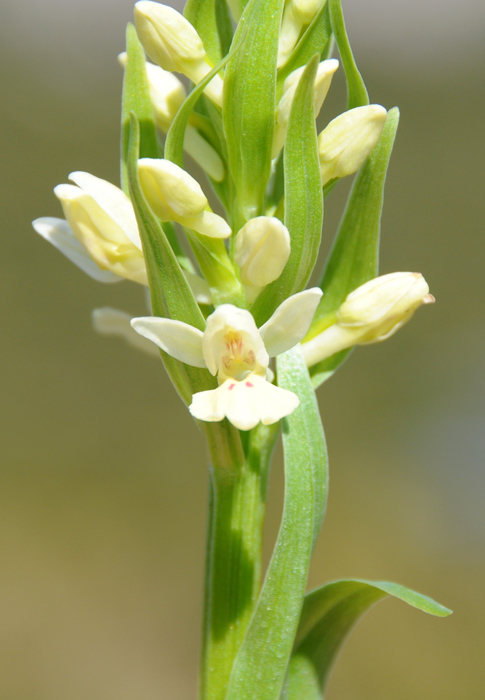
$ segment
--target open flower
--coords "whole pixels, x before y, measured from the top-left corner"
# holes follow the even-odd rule
[[[54,191],[62,205],[66,220],[54,217],[41,217],[32,222],[34,229],[84,272],[97,281],[104,283],[114,283],[126,279],[148,286],[146,267],[133,206],[123,191],[109,182],[85,172],[73,172],[68,176],[76,185],[64,184],[57,186]],[[183,270],[197,301],[204,304],[211,303],[210,289],[206,281],[194,273]]]
[[[110,183],[85,172],[74,172],[68,176],[76,185],[65,184],[59,185],[53,190],[61,203],[67,222],[67,227],[60,222],[58,229],[64,230],[64,239],[69,229],[91,258],[101,270],[107,271],[119,277],[147,285],[146,269],[135,215],[131,202],[122,190]],[[51,220],[51,241],[54,226]],[[61,240],[58,231],[57,240]]]
[[[251,313],[229,304],[220,305],[207,319],[207,326],[204,332],[182,322],[163,318],[149,317],[133,319],[131,323],[136,331],[153,342],[170,355],[187,364],[207,369],[218,378],[219,385],[217,389],[196,393],[188,409],[195,418],[209,422],[220,421],[226,417],[239,430],[249,430],[260,422],[266,425],[274,423],[293,412],[299,404],[299,399],[294,393],[276,386],[268,380],[270,358],[282,353],[297,344],[307,332],[322,294],[321,289],[315,288],[297,294],[289,298],[278,307],[270,319],[259,330]]]

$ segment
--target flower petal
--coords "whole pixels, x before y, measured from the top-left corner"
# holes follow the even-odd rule
[[[136,332],[155,343],[159,347],[173,357],[189,365],[204,368],[206,367],[202,352],[202,341],[203,333],[192,326],[176,320],[154,317],[132,318],[131,325]]]
[[[159,352],[155,345],[135,332],[130,323],[132,317],[128,313],[109,307],[98,308],[92,311],[92,320],[94,328],[99,334],[108,337],[113,336],[122,338],[131,346],[153,357],[160,357]]]
[[[216,390],[201,392],[194,395],[189,410],[194,417],[209,422],[219,421],[226,417],[237,428],[241,430],[249,430],[253,428],[260,422],[266,425],[272,424],[294,411],[300,403],[298,398],[294,393],[275,386],[262,377],[253,373],[240,382],[229,378]]]
[[[115,274],[110,271],[101,269],[89,255],[85,248],[75,236],[68,223],[63,219],[52,217],[44,217],[34,220],[32,223],[34,230],[55,247],[80,269],[98,282],[107,283],[112,283],[121,282],[123,278]]]
[[[219,238],[224,239],[230,237],[231,233],[231,229],[224,218],[212,212],[204,210],[201,214],[195,217],[188,218],[180,217],[179,221],[183,225],[194,230],[203,235],[213,238]]]
[[[241,309],[230,304],[222,304],[207,318],[207,325],[203,340],[203,351],[206,364],[210,372],[214,375],[221,370],[221,360],[226,351],[226,333],[233,331],[239,333],[246,350],[253,353],[255,362],[257,366],[264,369],[264,374],[269,363],[269,358],[253,317],[249,311]]]
[[[136,219],[132,205],[126,194],[119,188],[105,180],[92,175],[86,172],[77,171],[70,174],[69,178],[79,186],[84,192],[92,197],[95,201],[113,220],[123,231],[131,242],[140,250],[142,250]]]
[[[275,311],[271,317],[259,330],[266,348],[270,357],[283,353],[298,343],[306,334],[311,324],[315,312],[323,293],[320,288],[313,288],[293,295],[283,302]]]

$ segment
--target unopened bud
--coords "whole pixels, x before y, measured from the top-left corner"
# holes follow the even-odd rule
[[[167,133],[177,113],[186,97],[186,91],[180,80],[173,74],[156,65],[146,62],[147,77],[156,125],[162,132]],[[184,148],[199,166],[203,168],[212,179],[218,182],[223,180],[225,173],[224,166],[219,155],[215,150],[193,126],[187,125],[185,133]],[[118,60],[122,67],[126,67],[127,59],[127,54],[124,52],[118,55]]]
[[[385,108],[379,105],[369,105],[349,110],[335,118],[320,134],[318,138],[318,145],[322,183],[323,186],[331,179],[344,177],[357,171],[379,141],[387,116]]]
[[[290,253],[290,236],[288,230],[279,219],[273,217],[261,216],[252,219],[245,224],[237,234],[236,242],[235,259],[240,269],[241,281],[245,285],[248,300],[252,301],[262,288],[277,279],[281,274],[288,260]]]
[[[292,52],[298,41],[303,27],[311,23],[326,0],[289,0],[286,4],[283,15],[279,41],[278,60],[277,64],[279,68],[286,64]]]
[[[93,198],[79,187],[67,184],[56,186],[54,192],[60,201],[67,221],[74,234],[87,251],[91,257],[101,269],[110,271],[119,276],[142,284],[147,285],[147,279],[145,263],[142,252],[128,237],[123,229]]]
[[[156,159],[144,158],[138,161],[138,172],[141,186],[149,204],[156,215],[163,221],[175,221],[202,234],[215,238],[228,238],[232,231],[223,218],[207,210],[208,202],[197,181],[179,166],[165,159]]]
[[[148,56],[164,70],[182,73],[195,83],[200,82],[212,69],[206,59],[206,53],[202,41],[194,27],[178,12],[174,8],[149,0],[141,0],[135,4],[134,18],[138,36]],[[204,92],[221,107],[222,104],[222,92],[223,84],[220,76],[215,76]]]
[[[420,273],[398,272],[378,277],[364,284],[348,295],[336,314],[336,322],[309,341],[303,344],[302,348],[307,365],[311,366],[336,353],[353,346],[380,342],[390,337],[409,320],[421,305],[433,303],[435,298],[430,294],[428,285]]]
[[[305,65],[292,72],[286,79],[283,88],[283,95],[278,106],[276,113],[276,124],[273,141],[272,158],[277,156],[285,142],[291,108],[299,81],[305,69]],[[328,59],[320,63],[318,67],[315,79],[314,96],[314,113],[316,118],[320,111],[331,84],[332,78],[339,65],[338,59]]]
[[[184,87],[180,80],[170,72],[156,65],[146,62],[146,69],[151,101],[153,107],[156,124],[160,131],[167,132],[179,109],[186,97],[186,92]],[[127,57],[126,51],[117,56],[120,63],[123,67],[126,67]]]
[[[303,24],[310,24],[326,0],[291,0],[292,2],[295,14]]]

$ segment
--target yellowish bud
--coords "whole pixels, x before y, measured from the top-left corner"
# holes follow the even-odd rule
[[[292,2],[295,15],[303,24],[310,24],[326,0],[291,0]]]
[[[280,32],[278,50],[277,65],[278,69],[284,66],[288,61],[298,41],[302,27],[302,23],[295,14],[293,4],[290,0],[285,6],[283,13],[282,23]]]
[[[318,144],[322,185],[334,178],[341,178],[356,172],[361,166],[379,140],[387,117],[387,111],[381,105],[369,105],[347,111],[335,118],[320,134],[318,138]]]
[[[304,71],[305,65],[292,72],[286,79],[283,88],[283,95],[278,106],[276,113],[276,124],[273,141],[272,158],[277,156],[285,142],[291,108],[298,83]],[[331,84],[332,78],[339,65],[338,59],[331,59],[320,62],[315,79],[314,104],[315,119],[320,111]]]
[[[364,284],[348,295],[336,314],[336,322],[302,346],[303,352],[307,365],[311,366],[349,347],[380,342],[390,337],[409,320],[421,305],[433,303],[435,298],[430,294],[428,285],[420,273],[398,272],[378,277]]]
[[[288,260],[290,253],[290,236],[288,230],[278,218],[262,216],[251,219],[240,230],[237,235],[236,242],[235,259],[240,269],[241,279],[246,288],[247,297],[250,302],[256,297],[263,287],[277,279],[281,274]]]
[[[277,67],[280,68],[286,64],[298,41],[302,30],[304,26],[310,24],[326,0],[287,0],[283,14],[282,24],[280,32]]]
[[[208,210],[208,202],[197,181],[179,166],[165,159],[155,159],[145,158],[138,161],[138,172],[141,186],[151,208],[162,221],[175,221],[202,234],[216,238],[226,238],[231,235],[231,230],[223,218]]]
[[[180,80],[170,72],[158,66],[147,62],[146,68],[151,100],[153,107],[155,120],[158,128],[162,131],[166,133],[186,97],[186,91]],[[126,51],[118,56],[119,63],[126,68],[127,56]]]
[[[132,243],[124,231],[91,196],[86,193],[79,187],[72,185],[64,184],[56,187],[53,191],[60,201],[67,221],[74,234],[87,251],[91,257],[101,269],[108,270],[121,277],[146,285],[148,284],[145,263],[142,252],[139,248]]]
[[[194,27],[178,12],[174,8],[149,0],[141,0],[135,4],[134,16],[137,33],[142,44],[149,57],[162,68],[167,71],[175,71],[183,74],[190,78],[194,83],[199,83],[212,69],[206,59],[206,54],[202,41]],[[216,76],[207,87],[205,91],[208,96],[221,107],[222,104],[222,92],[223,84],[220,77]]]
[[[147,76],[156,125],[162,132],[167,133],[178,111],[187,96],[184,86],[176,76],[160,67],[147,62],[146,66]],[[205,170],[212,179],[218,182],[223,180],[225,172],[221,158],[215,150],[193,126],[187,125],[184,141],[184,148],[197,164]],[[127,55],[124,51],[118,56],[118,60],[122,67],[126,67]]]

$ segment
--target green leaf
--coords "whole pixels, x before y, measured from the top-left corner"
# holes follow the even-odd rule
[[[314,115],[314,84],[320,56],[315,55],[307,65],[297,87],[291,110],[284,153],[285,193],[285,211],[284,222],[290,232],[291,240],[291,251],[289,259],[280,277],[265,288],[253,304],[252,312],[259,326],[263,324],[287,297],[304,289],[310,277],[317,259],[321,238],[323,218],[323,199],[318,157],[316,127]]]
[[[284,80],[291,72],[306,64],[317,52],[320,56],[320,61],[328,58],[331,52],[332,40],[332,28],[330,20],[328,1],[321,8],[298,42],[288,61],[278,72],[278,87],[281,92]]]
[[[177,114],[168,131],[165,143],[165,158],[176,164],[180,167],[184,167],[184,146],[185,131],[191,114],[196,104],[201,97],[205,88],[213,78],[227,62],[231,58],[232,52],[227,56],[209,73],[205,77],[191,92],[187,97],[178,111]],[[238,50],[236,46],[234,50]]]
[[[139,139],[139,127],[136,116],[131,114],[130,137],[128,155],[128,178],[131,197],[139,229],[147,270],[153,315],[175,319],[189,324],[201,330],[205,330],[205,321],[170,244],[158,219],[152,213],[146,201],[140,186],[137,170]],[[187,366],[162,352],[161,354],[166,368],[177,390],[187,404],[194,392],[216,387],[215,381],[206,370]]]
[[[364,613],[376,602],[389,596],[399,599],[424,612],[440,617],[448,616],[452,612],[428,597],[397,584],[388,582],[374,582],[356,579],[332,582],[308,594],[305,598],[289,670],[284,697],[288,700],[321,700],[333,663],[350,631]]]
[[[328,0],[330,13],[330,18],[333,31],[346,76],[348,95],[347,109],[351,109],[357,107],[369,104],[369,98],[365,84],[355,62],[346,31],[342,8],[341,4],[341,0]]]
[[[246,7],[235,34],[234,42],[242,41],[240,49],[229,61],[225,72],[223,118],[228,150],[229,165],[236,189],[236,204],[239,226],[244,224],[247,220],[262,213],[265,189],[270,174],[272,141],[274,132],[276,101],[276,65],[282,8],[284,0],[251,0]]]
[[[209,59],[214,64],[218,63],[227,53],[231,44],[232,36],[232,25],[227,5],[226,0],[188,0],[184,9],[184,15],[189,22],[194,26],[202,40]]]
[[[281,527],[259,600],[244,641],[236,658],[225,700],[279,700],[301,610],[312,549],[323,519],[326,501],[328,475],[325,439],[315,395],[300,351],[297,347],[277,357],[278,382],[281,387],[299,395],[301,405],[283,421],[283,442],[285,458],[285,499]]]
[[[160,154],[146,71],[145,54],[134,27],[130,22],[127,26],[126,38],[127,48],[127,62],[124,73],[122,107],[121,160],[121,185],[126,194],[129,190],[128,181],[127,166],[130,131],[130,116],[132,112],[136,115],[140,126],[140,157],[159,158]]]
[[[342,220],[320,284],[324,294],[316,312],[307,340],[316,336],[333,322],[335,313],[350,292],[378,275],[378,263],[381,216],[386,175],[399,121],[399,109],[393,108],[389,112],[381,138],[355,178]],[[350,349],[338,354],[340,359],[336,362],[337,356],[324,360],[311,368],[312,379],[321,375],[315,382],[316,386],[330,376],[348,355]]]

